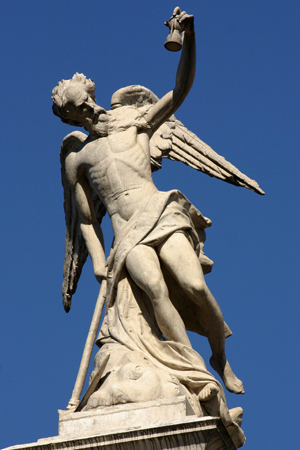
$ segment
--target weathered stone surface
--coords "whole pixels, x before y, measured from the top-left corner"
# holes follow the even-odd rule
[[[107,432],[113,430],[115,431],[129,429],[138,429],[149,426],[149,424],[156,425],[159,423],[168,423],[179,422],[186,419],[187,416],[194,416],[194,413],[185,396],[175,398],[158,400],[141,403],[126,404],[100,408],[98,409],[74,413],[66,411],[59,411],[59,436],[84,436]]]
[[[59,411],[59,436],[41,439],[36,443],[18,446],[9,447],[10,450],[58,450],[63,448],[68,449],[98,449],[109,450],[113,449],[136,450],[152,449],[211,450],[235,449],[243,443],[243,435],[239,427],[235,427],[235,431],[225,428],[220,418],[208,416],[200,418],[195,415],[186,397],[182,396],[169,399],[164,399],[148,402],[114,406],[79,412]]]
[[[149,426],[138,429],[108,433],[82,437],[58,437],[42,439],[35,443],[10,447],[3,450],[60,450],[64,449],[73,450],[179,450],[237,450],[219,418],[206,417],[198,419],[192,418],[184,421],[166,425]]]
[[[212,269],[212,261],[204,255],[205,230],[212,224],[178,191],[160,192],[153,183],[152,171],[159,169],[163,157],[183,162],[191,167],[235,185],[243,186],[263,195],[257,183],[249,178],[215,152],[173,116],[186,97],[194,81],[196,56],[195,47],[194,17],[183,12],[177,6],[169,22],[170,33],[166,47],[172,50],[182,47],[179,33],[183,32],[182,51],[177,71],[175,88],[159,99],[148,89],[141,86],[130,86],[119,90],[112,96],[111,110],[107,111],[96,103],[94,82],[77,72],[71,80],[61,80],[52,92],[53,112],[66,124],[83,127],[90,135],[76,131],[65,137],[61,149],[62,178],[67,229],[66,233],[63,296],[64,307],[68,312],[87,254],[91,257],[96,278],[102,284],[75,387],[67,409],[76,415],[60,414],[60,435],[74,434],[82,436],[89,432],[134,425],[139,413],[133,404],[155,401],[152,406],[143,409],[140,426],[144,426],[147,422],[158,423],[155,402],[163,399],[160,413],[175,421],[175,411],[169,411],[168,399],[186,395],[197,417],[213,416],[220,417],[224,425],[239,436],[237,440],[238,446],[243,445],[244,437],[240,429],[242,413],[240,407],[233,414],[228,411],[222,386],[207,369],[202,357],[192,349],[186,330],[193,331],[207,337],[212,351],[211,366],[218,373],[228,390],[237,394],[244,394],[243,382],[236,377],[226,358],[225,339],[232,333],[224,320],[219,306],[206,285],[204,275]],[[100,349],[94,360],[94,370],[90,378],[90,386],[80,404],[79,402],[104,302],[108,308],[96,343]],[[115,239],[109,258],[105,261],[104,242],[100,225],[105,212],[110,216]]]

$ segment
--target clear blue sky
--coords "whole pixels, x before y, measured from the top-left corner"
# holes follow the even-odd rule
[[[227,355],[238,376],[244,381],[246,392],[244,396],[227,395],[229,407],[240,406],[244,408],[244,429],[247,437],[246,450],[297,448],[299,416],[299,231],[300,227],[299,182],[299,41],[300,5],[297,0],[282,1],[276,0],[209,0],[203,1],[183,1],[179,6],[194,14],[197,37],[197,71],[194,85],[188,97],[176,115],[186,126],[247,175],[257,180],[266,193],[264,197],[224,183],[176,163],[165,162],[163,170],[153,176],[160,190],[180,189],[214,224],[207,234],[206,253],[215,263],[213,272],[207,276],[207,283],[221,306],[225,319],[234,333],[227,343]],[[65,408],[71,395],[99,287],[93,276],[90,261],[86,265],[69,315],[64,312],[61,302],[61,289],[65,230],[59,156],[61,139],[72,130],[51,113],[51,89],[63,78],[69,78],[78,70],[95,81],[98,104],[109,109],[111,95],[119,88],[131,84],[143,84],[160,96],[173,88],[178,57],[162,47],[168,31],[163,24],[177,5],[166,1],[60,1],[1,1],[1,151],[1,303],[0,326],[1,351],[0,370],[1,401],[0,408],[0,447],[31,442],[57,434],[58,419],[57,410]],[[192,335],[193,345],[208,362],[209,351],[206,339]],[[113,237],[106,217],[104,228],[107,251]]]

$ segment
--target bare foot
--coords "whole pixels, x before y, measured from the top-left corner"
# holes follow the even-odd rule
[[[237,378],[233,372],[225,356],[224,358],[220,358],[214,355],[210,359],[210,363],[213,369],[219,374],[222,379],[227,390],[234,393],[239,394],[244,394],[245,391],[243,385],[242,381]]]
[[[201,401],[205,401],[209,400],[213,397],[218,394],[219,390],[218,386],[214,383],[208,383],[201,391],[198,396],[199,400]]]

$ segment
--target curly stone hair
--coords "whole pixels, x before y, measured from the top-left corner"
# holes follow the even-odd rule
[[[56,116],[60,117],[61,121],[70,125],[76,126],[80,125],[69,119],[68,115],[68,111],[66,107],[67,103],[71,103],[75,106],[80,106],[83,101],[82,95],[82,87],[85,92],[89,94],[92,99],[96,102],[95,93],[95,84],[92,79],[87,79],[84,74],[75,73],[72,79],[66,80],[61,80],[55,88],[53,89],[52,94],[53,105],[52,108],[53,112]],[[78,89],[79,86],[81,89]]]

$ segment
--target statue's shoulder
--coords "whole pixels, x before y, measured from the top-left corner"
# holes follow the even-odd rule
[[[76,160],[76,156],[88,138],[88,137],[85,133],[78,131],[73,131],[64,138],[61,145],[60,157],[61,165],[61,171],[63,186],[65,187],[69,183],[74,184],[76,176],[76,168],[77,164]]]
[[[74,151],[79,150],[89,137],[84,133],[80,131],[73,131],[64,138],[61,145],[61,158],[65,159],[66,155],[71,151]]]

